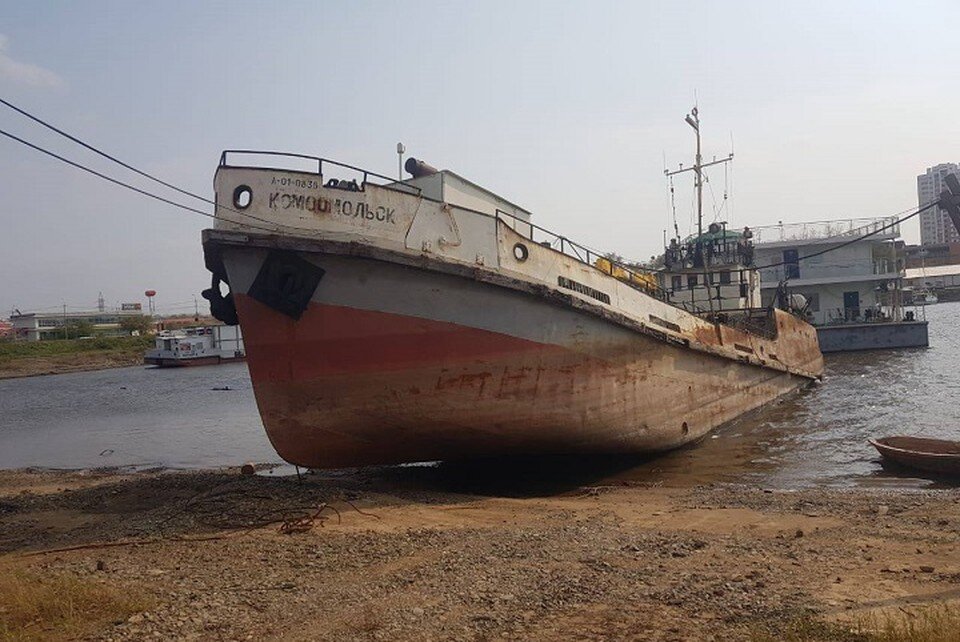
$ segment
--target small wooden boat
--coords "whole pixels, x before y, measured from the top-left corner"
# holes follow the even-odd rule
[[[960,476],[960,441],[901,436],[893,436],[869,441],[886,460],[903,466],[946,475]]]

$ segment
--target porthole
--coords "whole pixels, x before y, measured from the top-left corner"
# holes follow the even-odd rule
[[[240,209],[246,209],[252,203],[252,191],[250,187],[246,185],[240,185],[234,190],[233,197],[233,203],[235,208]]]
[[[524,244],[520,243],[516,243],[513,247],[513,253],[515,258],[518,262],[522,262],[526,260],[529,256],[529,252],[527,248]]]

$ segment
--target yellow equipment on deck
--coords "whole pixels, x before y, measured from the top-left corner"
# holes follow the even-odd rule
[[[622,281],[639,286],[652,292],[656,290],[658,286],[657,278],[655,274],[648,272],[631,269],[629,270],[618,265],[613,264],[612,261],[606,258],[600,257],[594,262],[594,266],[604,272]]]

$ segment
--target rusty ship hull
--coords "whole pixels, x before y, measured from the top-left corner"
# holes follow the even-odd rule
[[[410,198],[412,215],[405,225],[404,244],[376,239],[369,226],[361,233],[325,225],[335,214],[316,215],[319,230],[313,234],[251,229],[231,220],[203,234],[208,268],[227,283],[246,344],[247,360],[260,413],[270,441],[283,459],[306,467],[325,468],[513,454],[636,453],[666,450],[700,439],[712,429],[818,378],[823,365],[812,326],[779,310],[770,311],[767,336],[700,319],[623,283],[543,246],[528,243],[518,252],[524,233],[495,216],[481,221],[492,230],[492,243],[472,261],[454,260],[410,235],[425,202],[365,184],[366,211],[376,211],[377,201]],[[272,177],[222,167],[217,179],[218,196]],[[439,205],[440,234],[462,233],[477,212],[454,212]],[[530,278],[521,268],[548,259],[554,272],[548,279]],[[292,312],[288,305],[304,281],[310,282]],[[314,188],[315,199],[337,197]],[[517,270],[504,269],[513,255]],[[270,277],[278,282],[263,290]]]

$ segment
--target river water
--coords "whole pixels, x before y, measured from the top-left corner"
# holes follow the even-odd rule
[[[896,433],[960,439],[960,336],[955,330],[960,320],[960,303],[944,303],[927,307],[931,348],[828,355],[825,381],[730,424],[693,447],[619,468],[612,478],[640,479],[684,475],[705,480],[743,482],[783,488],[814,485],[849,485],[918,486],[929,482],[883,471],[866,439]],[[245,363],[179,369],[127,368],[0,381],[0,468],[40,467],[69,469],[116,466],[198,468],[234,465],[247,461],[280,463],[262,429]]]
[[[26,467],[79,468],[125,465],[196,468],[240,464],[246,461],[278,462],[261,425],[246,364],[234,363],[215,366],[169,369],[134,367],[0,381],[0,468]]]

